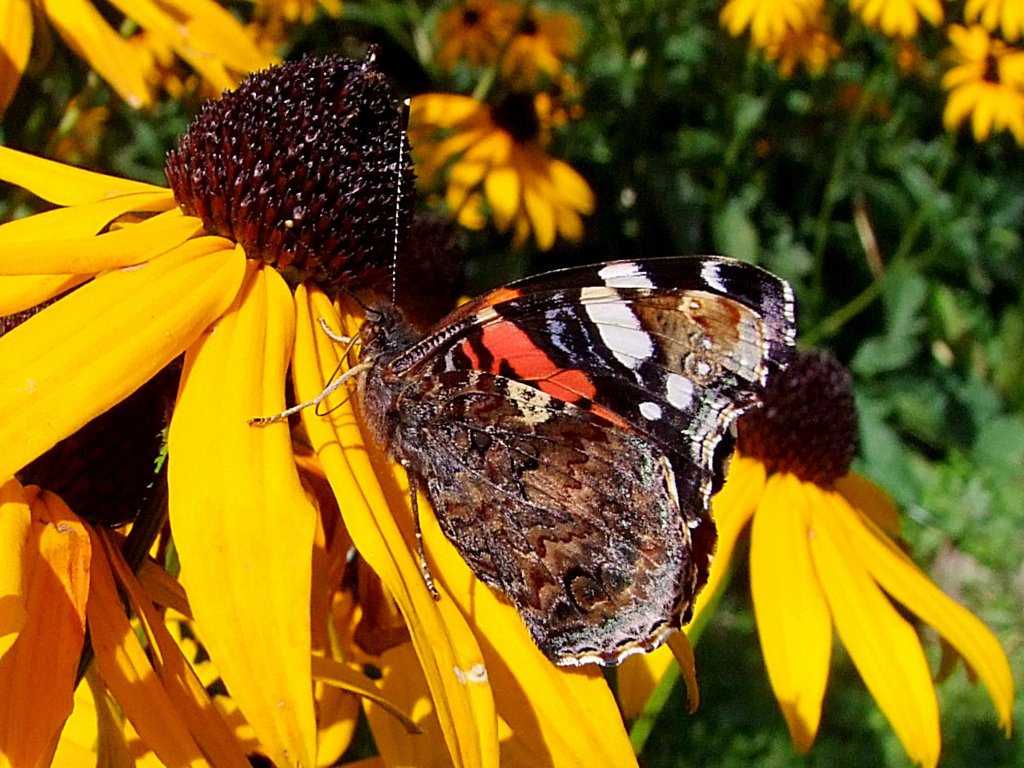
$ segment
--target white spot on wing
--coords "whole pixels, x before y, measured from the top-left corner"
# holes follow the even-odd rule
[[[654,402],[647,401],[640,404],[639,409],[642,416],[649,421],[656,421],[662,419],[662,409],[660,405]]]
[[[641,271],[640,266],[634,262],[622,262],[605,265],[598,273],[599,277],[611,288],[655,288],[649,277]]]
[[[714,289],[723,293],[729,293],[729,290],[722,278],[719,267],[719,263],[711,261],[703,265],[701,271],[701,276],[706,283]]]
[[[692,405],[694,393],[694,387],[692,382],[684,376],[677,373],[669,373],[666,379],[666,396],[669,403],[680,410],[688,410]]]
[[[596,325],[602,340],[618,361],[628,368],[635,370],[639,367],[639,363],[650,358],[655,352],[653,339],[642,327],[638,318],[627,304],[622,302],[585,303],[586,311],[590,319]]]

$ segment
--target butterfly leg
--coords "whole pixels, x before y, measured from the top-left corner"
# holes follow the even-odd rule
[[[421,571],[424,581],[435,601],[441,599],[433,580],[426,558],[420,521],[418,507],[417,480],[415,475],[410,470],[404,463],[409,483],[410,503],[417,546],[417,553]]]

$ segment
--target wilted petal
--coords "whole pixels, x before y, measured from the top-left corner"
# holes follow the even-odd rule
[[[880,530],[873,524],[873,520],[857,506],[856,511],[865,516],[841,519],[852,545],[860,551],[862,560],[883,589],[936,630],[959,652],[985,685],[998,713],[1000,726],[1009,734],[1014,697],[1014,685],[1009,662],[997,639],[974,615],[948,597]]]
[[[809,543],[813,543],[815,534],[810,525],[811,513],[807,487],[793,475],[781,472],[769,478],[753,520],[750,549],[750,580],[755,616],[763,654],[774,694],[781,707],[795,745],[800,752],[806,752],[814,741],[820,721],[822,702],[827,681],[832,638],[829,610],[812,561]]]
[[[72,166],[0,146],[0,179],[25,189],[47,201],[62,206],[72,206],[95,202],[130,193],[158,193],[162,198],[168,195],[168,189],[145,183],[79,169]]]
[[[30,486],[26,499],[31,509],[32,520],[28,538],[22,550],[23,564],[25,621],[16,640],[0,659],[0,754],[13,766],[48,765],[61,729],[72,708],[76,669],[84,642],[86,601],[89,595],[91,550],[85,526],[58,497]],[[8,487],[4,493],[10,497],[16,489]]]
[[[213,765],[226,767],[249,768],[249,762],[230,730],[216,711],[203,683],[199,679],[168,630],[163,613],[159,612],[146,594],[105,531],[101,530],[97,533],[121,590],[126,594],[133,613],[138,619],[147,638],[152,662],[166,692],[196,742]]]
[[[27,619],[25,588],[26,583],[25,564],[25,550],[31,533],[32,515],[29,503],[20,484],[15,479],[11,478],[0,486],[0,658],[4,655],[17,638]]]
[[[98,554],[93,563],[93,582],[87,609],[90,636],[95,655],[95,664],[104,682],[147,746],[155,752],[165,764],[178,766],[199,765],[204,763],[203,755],[150,663],[147,653],[127,618],[110,566],[106,558]],[[98,538],[92,533],[94,550],[101,554],[102,548]]]
[[[459,617],[444,616],[428,590],[410,546],[398,526],[376,475],[392,472],[378,449],[366,446],[348,391],[344,389],[324,404],[330,415],[320,416],[313,407],[303,411],[303,422],[340,503],[344,521],[358,551],[375,570],[402,611],[437,710],[438,717],[452,760],[459,766],[497,765],[498,743],[485,735],[493,731],[494,711],[489,695],[480,696],[482,685],[471,690],[457,679],[456,669],[470,669],[480,658],[467,626],[445,625]],[[339,346],[325,335],[318,322],[323,317],[336,332],[350,333],[358,329],[358,320],[347,316],[344,325],[335,308],[321,291],[301,287],[295,292],[299,309],[293,365],[296,397],[301,400],[316,397],[338,369]],[[456,641],[466,637],[470,639],[469,647]]]
[[[873,697],[892,725],[911,759],[926,766],[935,766],[939,758],[940,740],[938,709],[930,673],[918,636],[908,622],[902,618],[872,579],[864,560],[866,555],[848,535],[849,523],[843,523],[857,514],[839,494],[810,487],[806,491],[821,494],[813,503],[811,550],[816,571],[824,589],[839,636]]]
[[[311,673],[310,587],[315,511],[298,478],[287,422],[252,427],[247,420],[284,409],[284,384],[294,327],[294,304],[289,290],[277,272],[249,262],[249,278],[234,304],[188,352],[169,438],[170,523],[182,568],[181,576],[201,638],[231,695],[277,765],[312,766],[316,736]]]
[[[10,476],[65,437],[128,396],[184,350],[230,303],[242,278],[244,256],[226,249],[222,238],[200,238],[184,244],[174,252],[133,269],[106,273],[52,304],[0,338],[0,445],[0,477]]]

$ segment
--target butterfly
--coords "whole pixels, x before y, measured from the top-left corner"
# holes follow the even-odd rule
[[[794,299],[788,283],[757,267],[724,257],[706,256],[611,262],[554,271],[509,284],[461,306],[425,335],[413,329],[394,305],[373,307],[359,333],[360,361],[350,372],[357,380],[358,404],[370,434],[408,471],[412,485],[426,490],[441,528],[478,578],[513,603],[539,650],[560,665],[616,664],[633,653],[650,651],[690,620],[696,596],[705,584],[718,537],[709,512],[710,497],[723,481],[724,463],[734,445],[729,428],[742,413],[759,406],[767,381],[786,364],[795,341]]]

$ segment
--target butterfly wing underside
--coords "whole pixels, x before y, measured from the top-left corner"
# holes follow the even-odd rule
[[[480,579],[504,593],[519,611],[538,646],[559,663],[615,663],[630,653],[651,648],[688,619],[695,596],[706,580],[716,535],[707,509],[713,486],[720,480],[723,437],[735,417],[757,404],[767,377],[784,362],[793,341],[792,298],[785,283],[756,268],[717,256],[614,263],[562,271],[508,286],[463,307],[430,336],[388,362],[387,375],[398,383],[394,401],[392,451],[425,483],[442,528]]]

